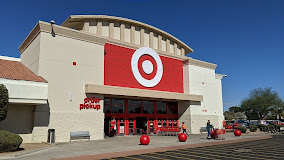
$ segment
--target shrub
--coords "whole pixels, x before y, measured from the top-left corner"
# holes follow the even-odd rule
[[[264,128],[268,126],[263,124],[258,124],[258,128]]]
[[[255,132],[257,130],[257,126],[255,125],[249,125],[249,128],[251,132]]]
[[[247,128],[242,126],[236,126],[235,129],[239,129],[242,133],[246,133]]]
[[[4,120],[6,118],[8,110],[8,101],[9,97],[7,88],[2,84],[0,84],[0,121]]]
[[[0,130],[0,153],[5,152],[11,152],[17,150],[21,144],[23,140],[20,136],[14,133],[8,131]]]
[[[267,131],[268,130],[268,126],[263,124],[258,124],[258,128],[260,128],[260,131]]]
[[[279,124],[274,124],[276,123],[272,124],[275,128],[279,128],[280,130],[281,125]]]

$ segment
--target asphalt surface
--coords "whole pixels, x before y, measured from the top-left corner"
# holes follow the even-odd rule
[[[263,160],[284,160],[284,135],[274,135],[273,138],[260,140],[251,141],[229,144],[215,145],[206,147],[202,147],[182,149],[170,151],[145,154],[135,155],[123,157],[111,158],[118,160],[146,160],[150,159],[155,160],[163,160],[172,159],[185,160],[183,159],[192,160],[203,159],[207,160],[226,159],[230,160],[235,159],[242,160],[246,159]]]

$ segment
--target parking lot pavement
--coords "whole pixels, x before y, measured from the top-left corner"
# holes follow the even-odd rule
[[[102,140],[86,141],[75,141],[63,143],[57,143],[51,146],[50,148],[32,153],[17,155],[13,157],[0,157],[0,159],[32,160],[67,159],[67,160],[74,159],[74,160],[81,159],[99,159],[132,155],[135,154],[139,154],[155,152],[159,152],[179,149],[190,148],[220,144],[228,143],[232,143],[251,140],[272,138],[267,134],[244,134],[239,137],[234,136],[233,133],[228,133],[220,136],[225,138],[225,140],[210,140],[206,139],[207,134],[202,134],[190,135],[186,142],[179,142],[177,136],[149,136],[151,140],[149,145],[145,146],[139,144],[140,135],[127,136],[123,136],[114,138],[106,138]]]
[[[160,160],[174,159],[185,160],[191,160],[204,159],[208,160],[225,159],[229,159],[231,160],[236,159],[240,159],[245,160],[243,159],[266,160],[284,160],[284,135],[272,135],[273,138],[235,143],[231,144],[225,144],[208,146],[204,147],[188,148],[182,149],[163,152],[160,152],[145,154],[136,155],[121,157],[112,158],[112,160],[116,159],[117,160],[143,160],[147,159]]]

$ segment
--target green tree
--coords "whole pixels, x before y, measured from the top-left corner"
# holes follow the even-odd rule
[[[224,114],[225,120],[230,120],[234,119],[234,113],[230,111],[225,111]]]
[[[4,120],[6,118],[8,110],[8,103],[9,97],[7,88],[2,84],[0,84],[0,121]]]
[[[229,112],[230,111],[234,113],[243,112],[242,108],[237,106],[233,106],[229,108]]]
[[[275,108],[280,106],[282,101],[277,92],[271,90],[271,88],[259,88],[251,91],[248,97],[241,102],[241,108],[244,112],[248,119],[255,119],[262,120],[269,112],[274,110]]]
[[[273,118],[276,119],[277,119],[277,115],[281,116],[280,117],[284,115],[283,113],[284,111],[284,103],[282,99],[281,102],[277,102],[280,104],[273,107],[272,115],[276,116]]]

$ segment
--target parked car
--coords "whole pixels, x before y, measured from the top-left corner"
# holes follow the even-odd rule
[[[237,122],[239,121],[235,120],[230,120],[228,121],[227,119],[225,129],[233,129],[237,126],[241,126],[243,125]]]
[[[271,125],[273,121],[266,121],[266,122],[269,126],[270,123]]]
[[[275,120],[271,123],[277,124],[284,125],[284,123],[281,121],[279,120]]]
[[[254,125],[258,126],[258,123],[256,122],[249,122],[249,125]]]
[[[242,123],[241,125],[244,127],[248,128],[249,127],[249,123]]]

